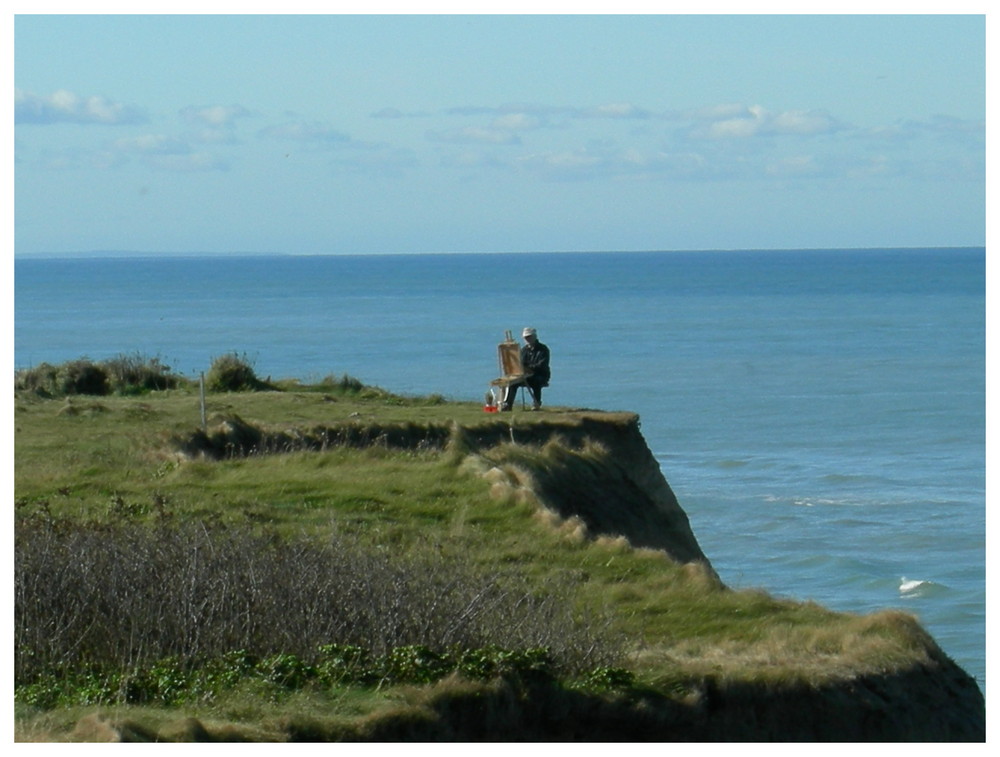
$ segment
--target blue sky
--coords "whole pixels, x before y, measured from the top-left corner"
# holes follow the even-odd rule
[[[14,19],[14,248],[17,255],[119,251],[187,253],[266,252],[302,254],[985,245],[985,161],[985,16],[786,15],[388,16],[20,15]]]

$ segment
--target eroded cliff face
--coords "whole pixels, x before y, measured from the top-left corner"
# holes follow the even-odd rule
[[[682,702],[651,694],[646,700],[615,700],[562,691],[556,693],[516,690],[501,682],[491,689],[476,685],[467,695],[452,693],[421,704],[421,718],[376,718],[357,730],[311,734],[320,740],[665,741],[985,741],[985,702],[975,680],[945,655],[929,637],[911,668],[839,678],[820,685],[775,685],[744,683],[707,675],[697,694]],[[452,423],[407,424],[347,422],[338,425],[279,431],[257,428],[234,417],[219,419],[212,429],[175,442],[182,455],[221,458],[341,445],[450,450],[458,457],[485,461],[484,468],[503,475],[561,518],[581,520],[589,536],[625,537],[633,546],[661,550],[677,562],[701,564],[715,577],[683,511],[641,433],[638,416],[629,413],[549,412],[530,418],[514,414],[459,427]]]
[[[508,461],[520,471],[539,502],[562,517],[580,519],[591,536],[625,537],[632,546],[662,550],[679,563],[699,562],[709,566],[709,561],[698,544],[689,522],[640,431],[638,415],[629,413],[573,413],[521,425],[502,424],[465,430],[475,448],[488,456]],[[492,455],[486,450],[497,449]]]

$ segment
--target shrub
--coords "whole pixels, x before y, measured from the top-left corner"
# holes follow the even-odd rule
[[[345,373],[338,378],[332,374],[328,375],[322,380],[321,385],[324,389],[329,389],[345,393],[358,393],[366,388],[362,381]]]
[[[423,645],[407,645],[392,649],[384,661],[384,676],[390,680],[409,683],[429,683],[441,678],[450,666],[447,657]]]
[[[286,653],[272,655],[261,662],[258,667],[264,678],[268,682],[287,689],[298,689],[303,687],[306,682],[316,677],[316,668],[295,655]]]
[[[76,360],[62,364],[59,368],[56,380],[57,390],[61,394],[107,395],[110,389],[109,377],[105,369],[86,358]]]
[[[371,656],[368,650],[358,645],[342,644],[324,644],[319,647],[316,668],[317,675],[322,682],[328,685],[349,681],[364,683],[372,682],[377,677],[373,669]]]
[[[31,684],[15,683],[14,701],[42,709],[80,705],[138,704],[168,706],[207,701],[250,682],[263,684],[271,697],[311,687],[329,688],[347,685],[432,684],[455,672],[467,679],[489,681],[499,677],[516,684],[554,681],[551,657],[546,649],[508,650],[492,647],[439,653],[421,645],[400,646],[377,658],[361,647],[324,644],[314,665],[293,654],[277,654],[258,661],[242,649],[191,666],[175,656],[118,669],[107,665],[85,664],[75,669],[39,675]],[[595,691],[625,690],[634,686],[636,677],[625,669],[600,667],[564,682],[572,689]],[[344,653],[351,663],[332,675],[326,663]],[[470,660],[479,661],[470,667]]]
[[[252,364],[245,354],[241,355],[234,352],[215,358],[205,379],[206,387],[209,391],[221,392],[252,391],[264,388],[266,384],[257,377]]]
[[[401,401],[401,398],[379,387],[366,385],[359,379],[344,372],[340,377],[330,374],[323,378],[318,387],[329,394],[353,397],[362,399],[375,400]]]
[[[594,690],[604,690],[625,689],[635,685],[636,680],[633,672],[623,668],[602,666],[587,673],[582,679],[583,686]]]
[[[107,371],[100,365],[94,363],[84,356],[79,359],[54,366],[48,363],[42,363],[37,367],[21,371],[15,374],[15,389],[35,392],[43,396],[55,396],[84,394],[89,395],[105,395],[110,391],[110,385]]]
[[[158,357],[148,358],[138,353],[124,354],[124,353],[105,361],[101,364],[106,371],[114,391],[127,394],[175,388],[180,382],[179,377],[170,373],[170,367],[162,363]]]
[[[16,372],[15,377],[15,389],[18,390],[34,392],[43,396],[51,396],[57,393],[57,377],[60,369],[50,364],[44,362],[35,367]]]
[[[86,357],[54,366],[48,363],[42,363],[36,367],[15,373],[15,390],[30,391],[46,397],[69,395],[105,395],[113,391],[125,394],[130,394],[174,388],[183,380],[170,372],[170,368],[162,363],[159,358],[148,358],[137,353],[129,355],[123,354],[96,364]]]

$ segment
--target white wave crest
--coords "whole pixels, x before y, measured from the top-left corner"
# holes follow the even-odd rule
[[[920,596],[933,585],[933,582],[924,580],[915,580],[907,579],[905,576],[900,578],[899,593],[902,596]]]

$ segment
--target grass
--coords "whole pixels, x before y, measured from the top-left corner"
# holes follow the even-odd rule
[[[660,550],[637,548],[614,534],[592,533],[573,515],[544,507],[531,485],[543,479],[546,492],[575,480],[591,480],[600,467],[598,450],[573,455],[555,441],[545,448],[506,444],[479,450],[459,433],[448,448],[339,447],[217,460],[181,458],[175,442],[198,432],[200,409],[196,387],[182,384],[168,390],[100,396],[45,397],[27,389],[15,395],[15,504],[18,519],[91,525],[205,523],[277,534],[283,539],[349,537],[371,549],[461,559],[482,572],[509,567],[536,584],[558,579],[579,617],[610,617],[615,631],[628,639],[626,663],[638,686],[681,701],[706,678],[774,686],[816,685],[860,675],[903,669],[939,653],[911,616],[889,612],[866,616],[836,613],[814,604],[777,599],[760,590],[728,591],[703,565],[674,563]],[[361,425],[413,429],[462,427],[468,435],[499,421],[475,404],[446,402],[438,398],[405,398],[361,386],[353,380],[333,378],[315,387],[286,382],[269,391],[211,393],[207,401],[210,426],[228,417],[288,435],[317,427]],[[428,689],[346,687],[281,693],[249,685],[196,706],[168,709],[138,706],[117,711],[158,728],[188,715],[229,725],[257,738],[287,738],[290,727],[342,728],[356,736],[361,725],[401,707],[412,713],[426,712]],[[84,711],[71,707],[45,712],[17,706],[18,739],[70,739]],[[516,438],[539,424],[575,421],[579,412],[554,407],[543,413],[514,413],[501,419]],[[611,429],[622,421],[618,414],[598,414]]]

